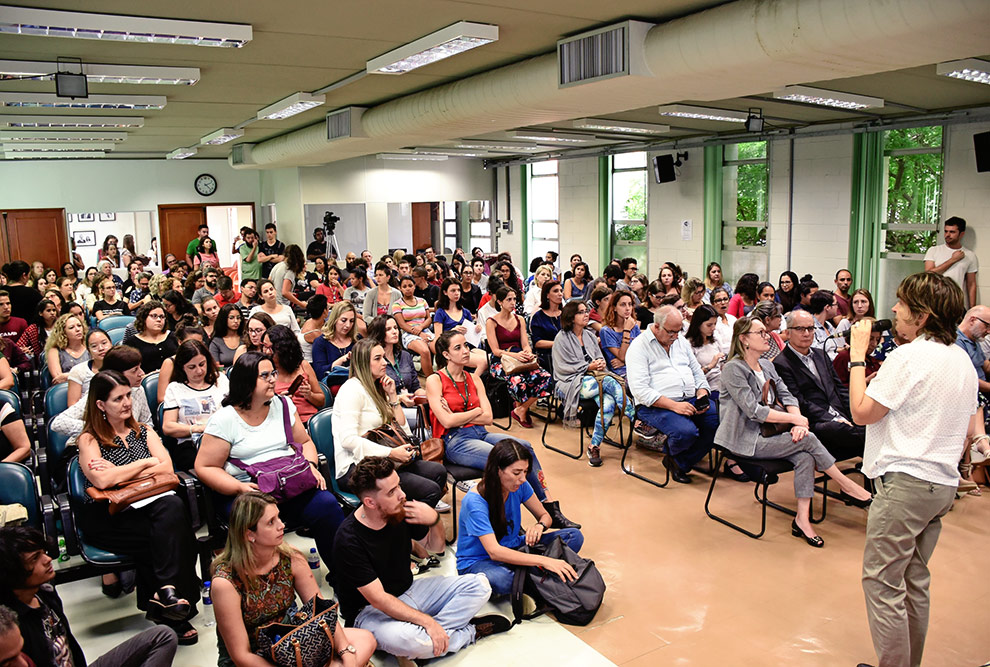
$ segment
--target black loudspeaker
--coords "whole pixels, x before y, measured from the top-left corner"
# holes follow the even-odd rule
[[[977,172],[986,172],[990,171],[990,131],[973,135]]]
[[[669,154],[654,156],[653,163],[655,178],[657,183],[664,183],[676,181],[676,175],[674,169],[674,157]]]

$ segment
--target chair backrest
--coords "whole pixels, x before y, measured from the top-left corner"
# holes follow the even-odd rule
[[[108,332],[114,329],[126,327],[130,323],[134,322],[135,318],[134,316],[126,315],[114,315],[105,318],[97,323],[97,327]]]
[[[41,386],[42,391],[47,390],[52,384],[52,376],[50,371],[46,365],[42,368],[40,376]]]
[[[325,383],[321,381],[319,382],[319,386],[324,396],[324,409],[332,406],[334,399],[333,395],[329,387]]]
[[[17,414],[21,415],[20,399],[17,393],[12,390],[0,390],[0,403],[6,403],[11,405],[11,406]]]
[[[29,468],[21,463],[5,462],[0,462],[0,504],[21,504],[27,509],[28,517],[28,523],[35,528],[41,528],[38,494],[33,474]]]
[[[123,341],[126,333],[126,329],[127,328],[123,327],[112,329],[106,332],[113,346],[120,345]]]
[[[334,453],[334,446],[332,430],[332,410],[323,409],[312,416],[307,425],[308,431],[319,453],[323,454],[327,460],[330,476],[327,481],[330,485],[333,492],[336,496],[352,507],[357,507],[361,504],[356,495],[342,490],[339,486],[336,477],[336,471]]]
[[[67,472],[68,492],[70,500],[73,504],[77,504],[87,502],[89,498],[85,490],[86,486],[86,479],[83,473],[80,465],[78,456],[74,456],[69,462]]]
[[[47,431],[46,445],[47,467],[52,489],[62,490],[64,482],[65,467],[64,459],[70,449],[67,445],[71,437],[55,431],[53,431],[50,421],[46,427]],[[78,452],[74,445],[71,449],[73,455]]]
[[[142,389],[144,390],[148,405],[153,417],[157,418],[157,409],[158,403],[157,396],[159,377],[159,373],[156,371],[145,376],[142,380]]]
[[[44,401],[45,418],[46,422],[51,421],[54,417],[68,408],[67,399],[67,395],[68,383],[62,383],[51,387],[46,391]]]

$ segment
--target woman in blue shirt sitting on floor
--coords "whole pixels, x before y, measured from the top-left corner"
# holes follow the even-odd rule
[[[528,449],[511,439],[504,439],[495,444],[488,457],[482,481],[463,498],[459,520],[456,567],[459,574],[482,573],[490,580],[494,596],[510,594],[514,575],[513,566],[538,566],[561,577],[564,581],[572,581],[577,577],[574,569],[564,561],[518,551],[522,545],[549,544],[557,535],[576,553],[583,546],[584,537],[578,528],[567,528],[547,533],[551,520],[550,515],[537,498],[526,478],[532,464],[532,455]],[[523,504],[538,522],[523,531],[521,510]]]

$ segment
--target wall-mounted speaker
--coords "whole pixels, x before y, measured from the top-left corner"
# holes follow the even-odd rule
[[[666,153],[661,155],[656,155],[653,159],[654,174],[657,183],[664,183],[676,181],[676,174],[674,168],[674,156]]]
[[[977,171],[981,173],[990,171],[990,131],[973,135],[974,143]]]

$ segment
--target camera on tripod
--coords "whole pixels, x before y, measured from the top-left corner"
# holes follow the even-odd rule
[[[324,229],[327,236],[333,235],[335,231],[336,225],[340,220],[340,217],[335,215],[330,211],[326,211],[323,220]]]

